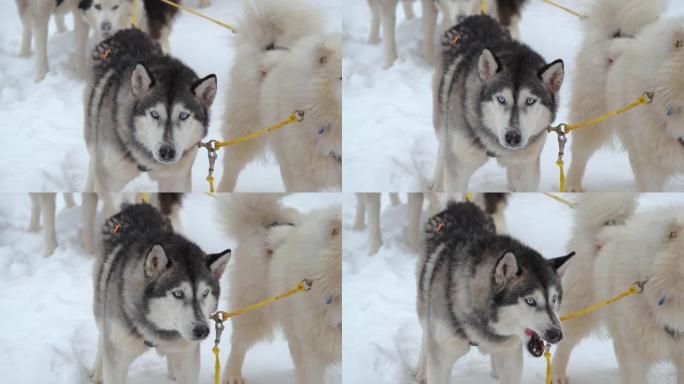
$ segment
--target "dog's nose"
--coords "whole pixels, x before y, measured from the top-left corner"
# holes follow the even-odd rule
[[[208,325],[204,324],[198,324],[200,325],[196,325],[193,329],[193,336],[197,339],[202,339],[206,338],[209,334],[210,331]]]
[[[112,28],[112,24],[110,22],[106,21],[101,24],[101,31],[106,32],[110,32]]]
[[[506,144],[507,144],[511,146],[517,146],[521,144],[522,138],[520,131],[514,130],[510,130],[505,133],[505,138]]]
[[[545,330],[544,336],[543,338],[548,342],[552,344],[556,344],[562,340],[563,336],[561,329],[557,328],[552,328],[546,331]]]
[[[176,151],[174,147],[173,146],[168,144],[165,144],[160,147],[159,151],[159,155],[161,159],[165,161],[169,161],[174,159],[176,155]]]

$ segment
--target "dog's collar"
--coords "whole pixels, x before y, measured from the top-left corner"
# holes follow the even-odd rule
[[[147,340],[144,340],[143,342],[147,347],[151,348],[155,348],[157,345]]]
[[[148,168],[140,164],[137,164],[137,169],[141,172],[148,172],[149,170]]]

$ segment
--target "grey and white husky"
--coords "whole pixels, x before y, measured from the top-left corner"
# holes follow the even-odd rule
[[[200,365],[199,342],[210,334],[209,316],[216,310],[220,291],[219,280],[230,258],[230,250],[211,255],[205,254],[197,245],[173,231],[170,221],[149,204],[138,204],[124,207],[122,211],[108,219],[103,227],[103,250],[95,265],[94,274],[94,314],[100,335],[97,354],[92,374],[93,381],[109,384],[125,384],[129,366],[133,360],[150,348],[156,348],[157,352],[167,358],[169,373],[179,383],[197,383]]]
[[[474,203],[451,203],[446,210],[431,218],[426,226],[426,238],[425,249],[418,262],[417,271],[417,310],[423,333],[421,350],[417,368],[414,374],[417,381],[432,384],[448,384],[454,362],[469,351],[470,346],[478,346],[482,352],[491,353],[493,373],[505,384],[521,382],[522,368],[522,343],[524,339],[530,354],[539,357],[544,353],[544,341],[557,344],[562,338],[562,330],[558,314],[561,303],[562,291],[560,275],[563,267],[573,254],[555,259],[547,260],[534,250],[510,237],[496,234],[493,220]]]
[[[433,87],[433,124],[440,144],[434,179],[434,187],[436,191],[455,192],[466,192],[471,175],[491,158],[496,158],[499,163],[507,169],[508,188],[513,191],[537,191],[540,178],[540,154],[545,142],[547,129],[555,118],[558,106],[558,96],[564,77],[564,65],[561,59],[547,64],[543,58],[529,47],[513,40],[510,34],[500,23],[488,16],[471,16],[445,33],[442,39],[442,57],[435,73]]]
[[[158,183],[161,192],[186,192],[191,190],[191,170],[197,151],[197,145],[207,133],[209,122],[209,109],[217,92],[217,79],[213,74],[200,79],[194,71],[178,60],[163,54],[158,44],[154,43],[146,34],[136,29],[125,29],[99,44],[94,53],[94,67],[85,92],[84,103],[85,110],[84,127],[86,142],[91,159],[86,191],[103,192],[118,192],[130,181],[144,172],[149,172],[149,176]]]

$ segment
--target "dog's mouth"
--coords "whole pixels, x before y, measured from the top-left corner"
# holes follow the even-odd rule
[[[525,330],[525,334],[529,339],[527,344],[527,348],[530,354],[536,357],[540,357],[543,355],[545,348],[545,344],[542,338],[535,332],[528,328]]]

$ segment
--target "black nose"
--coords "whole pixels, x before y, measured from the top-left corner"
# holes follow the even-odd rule
[[[510,130],[505,133],[505,138],[506,144],[510,145],[511,146],[519,146],[522,140],[522,136],[520,132],[516,130]]]
[[[197,339],[202,339],[206,338],[209,334],[210,331],[208,326],[205,324],[198,324],[200,325],[196,325],[193,329],[193,336]]]
[[[103,22],[101,25],[101,31],[107,32],[111,31],[112,27],[112,24],[109,22]]]
[[[547,341],[552,344],[556,344],[562,340],[563,336],[561,329],[557,328],[553,328],[546,331],[545,330],[544,336],[543,338]]]
[[[176,154],[176,150],[175,149],[172,145],[165,144],[160,147],[159,151],[159,155],[161,159],[165,161],[169,161],[175,158]]]

